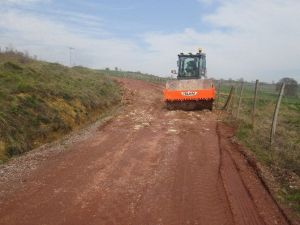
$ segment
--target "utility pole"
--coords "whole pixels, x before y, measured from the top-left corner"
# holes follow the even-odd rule
[[[69,47],[69,57],[70,63],[70,67],[72,67],[72,50],[75,50],[75,48],[71,47]]]

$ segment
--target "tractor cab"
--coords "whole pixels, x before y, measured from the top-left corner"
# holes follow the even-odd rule
[[[163,92],[167,108],[171,110],[178,109],[188,110],[207,109],[212,110],[213,104],[215,97],[215,88],[212,80],[206,78],[206,54],[200,50],[195,54],[184,54],[182,53],[177,56],[179,57],[178,64],[178,73],[172,69],[172,74],[177,74],[177,79],[171,79],[166,82],[166,87]]]
[[[177,79],[196,79],[205,78],[206,76],[206,55],[201,50],[196,54],[184,54],[182,53],[178,55],[179,60],[178,61],[178,74]]]

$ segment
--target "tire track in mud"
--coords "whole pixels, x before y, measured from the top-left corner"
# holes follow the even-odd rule
[[[226,184],[230,203],[233,207],[233,211],[236,211],[235,218],[237,224],[284,224],[291,224],[286,218],[286,217],[282,212],[278,205],[265,187],[260,177],[258,177],[254,167],[252,167],[244,157],[237,144],[232,143],[231,139],[234,133],[232,128],[230,128],[224,124],[218,123],[217,131],[220,141],[220,147],[222,155],[222,161],[224,165],[222,167],[221,172],[224,182],[224,186]],[[233,174],[235,179],[228,177],[229,170],[233,171],[229,174]],[[233,191],[239,191],[240,194],[232,193]],[[237,197],[241,195],[245,196],[242,198]],[[244,199],[244,203],[239,200]]]
[[[224,184],[225,189],[230,203],[233,216],[236,224],[245,225],[245,224],[254,225],[265,225],[265,224],[260,215],[259,215],[246,187],[245,187],[241,178],[235,167],[233,162],[228,152],[224,151],[222,157],[223,165],[221,169],[221,173]]]
[[[219,151],[216,137],[210,133],[215,129],[215,124],[210,121],[205,122],[205,124],[196,120],[194,124],[187,119],[192,117],[192,115],[186,115],[187,121],[182,125],[182,129],[186,129],[181,138],[183,141],[181,148],[179,148],[187,157],[178,157],[182,160],[178,162],[178,166],[183,165],[189,167],[189,189],[185,191],[189,196],[189,201],[181,207],[187,211],[185,219],[182,224],[188,224],[188,222],[192,222],[192,224],[203,224],[207,223],[212,224],[233,224],[232,217],[231,219],[229,206],[225,200],[226,198],[225,192],[220,183],[219,175]],[[188,221],[191,219],[192,217],[192,221]]]

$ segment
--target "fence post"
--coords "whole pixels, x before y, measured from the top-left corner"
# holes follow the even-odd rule
[[[232,86],[230,90],[230,92],[226,102],[224,106],[223,105],[223,110],[227,110],[228,107],[231,101],[232,96],[234,87]]]
[[[233,86],[232,96],[229,103],[228,108],[228,110],[227,111],[231,113],[233,115],[234,106],[234,102],[236,93],[236,86]]]
[[[221,78],[218,83],[217,97],[216,108],[219,106],[220,95],[221,83]]]
[[[274,141],[274,137],[276,130],[278,115],[281,102],[284,91],[285,85],[285,83],[282,83],[281,89],[280,91],[276,105],[273,116],[271,131],[270,136],[270,147],[271,147]]]
[[[252,113],[252,129],[254,129],[255,122],[255,118],[256,106],[257,98],[258,86],[259,80],[256,80],[255,87],[254,99]]]
[[[236,117],[237,119],[239,116],[240,108],[241,106],[242,98],[244,87],[244,81],[242,81],[240,94],[239,99],[237,110]]]

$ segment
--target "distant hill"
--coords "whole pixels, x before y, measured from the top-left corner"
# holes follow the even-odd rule
[[[148,81],[153,82],[158,82],[158,83],[162,82],[166,82],[168,78],[159,77],[154,75],[146,74],[144,74],[140,72],[136,72],[124,71],[125,72],[119,71],[106,71],[100,70],[100,72],[105,72],[105,73],[113,76],[124,77],[134,78],[135,79]]]

